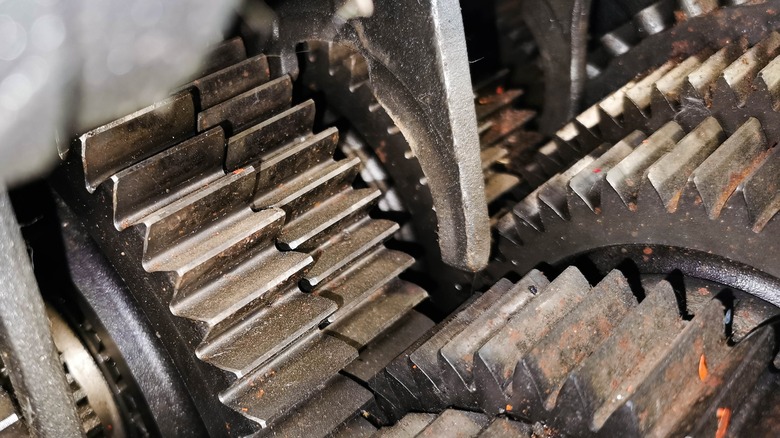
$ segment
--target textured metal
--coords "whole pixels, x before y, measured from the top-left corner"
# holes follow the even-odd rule
[[[349,44],[369,62],[367,71],[376,97],[407,140],[423,171],[431,192],[437,220],[441,256],[447,264],[469,271],[477,271],[487,264],[490,247],[490,235],[479,157],[479,139],[473,107],[465,40],[459,6],[451,0],[425,2],[397,0],[390,2],[376,2],[370,17],[365,18],[358,14],[339,18],[333,6],[324,2],[286,1],[276,8],[279,32],[274,38],[276,47],[270,53],[279,53],[282,71],[296,74],[298,70],[294,44],[311,40],[329,40]],[[432,62],[419,63],[418,59],[427,59]]]
[[[324,92],[331,107],[347,119],[371,150],[366,154],[374,154],[388,176],[383,191],[391,190],[399,196],[403,210],[411,214],[415,242],[424,247],[427,274],[437,282],[437,289],[431,292],[440,307],[450,309],[465,298],[464,284],[470,283],[472,279],[442,264],[436,230],[437,219],[427,180],[418,159],[406,139],[398,130],[393,120],[375,97],[373,86],[363,75],[368,67],[365,58],[354,50],[341,44],[311,41],[307,45],[306,63],[302,70],[304,82],[314,89]],[[516,137],[524,133],[523,128],[534,116],[534,112],[511,107],[521,94],[518,90],[504,90],[505,71],[474,87],[474,104],[478,119],[481,150],[480,158],[485,182],[485,195],[493,223],[503,210],[503,199],[512,194],[521,183],[520,179],[504,170],[501,164],[509,160],[509,152],[522,153],[522,147],[516,147]]]
[[[5,286],[0,293],[0,325],[0,342],[2,346],[2,361],[5,365],[21,408],[20,414],[24,417],[31,432],[37,436],[46,437],[77,437],[82,435],[80,422],[74,409],[74,404],[52,338],[41,297],[29,262],[25,244],[21,236],[10,201],[4,187],[0,185],[0,255],[2,261]]]
[[[211,435],[242,435],[267,427],[279,434],[294,426],[295,409],[302,403],[316,404],[315,398],[327,397],[335,375],[358,356],[357,348],[367,345],[407,315],[426,295],[424,290],[396,278],[415,260],[409,255],[383,247],[398,226],[394,223],[370,218],[367,213],[382,193],[372,189],[352,189],[352,182],[357,173],[357,159],[334,160],[338,132],[333,128],[312,134],[313,106],[310,101],[289,109],[292,96],[290,77],[268,78],[268,71],[253,69],[258,79],[224,80],[243,68],[229,65],[190,86],[202,86],[196,94],[189,87],[182,91],[198,98],[187,120],[198,120],[198,131],[143,161],[130,143],[120,145],[130,158],[90,195],[84,190],[83,173],[91,164],[72,160],[62,168],[57,189],[85,223],[138,300],[179,370],[185,370],[184,382]],[[165,137],[166,124],[145,126],[147,137]],[[267,65],[266,57],[255,57],[248,65]],[[338,424],[322,425],[323,434]],[[100,129],[111,134],[111,125]],[[332,322],[326,331],[319,326]],[[246,105],[258,99],[262,104]]]
[[[750,398],[764,399],[763,387],[778,376],[772,373],[776,327],[771,323],[778,310],[773,305],[752,315],[734,310],[750,308],[761,301],[716,284],[690,282],[677,291],[668,281],[648,278],[637,283],[635,274],[629,277],[614,269],[591,287],[579,269],[571,266],[549,283],[539,271],[533,271],[514,284],[505,278],[429,332],[387,370],[385,388],[405,387],[410,395],[395,394],[400,411],[443,412],[438,416],[419,414],[400,415],[396,425],[386,429],[389,436],[425,435],[425,430],[448,430],[441,435],[477,436],[492,416],[502,415],[529,423],[516,425],[500,418],[507,433],[548,434],[555,436],[685,436],[712,429],[718,409],[727,406],[746,424],[751,421],[767,426],[774,424]],[[400,378],[402,368],[410,369],[413,380]],[[475,361],[473,383],[469,375],[468,362]],[[468,414],[451,411],[448,407],[469,408]],[[509,313],[510,303],[519,303],[519,310]],[[750,389],[757,384],[762,385],[756,396]],[[459,379],[447,378],[454,369]],[[379,386],[376,393],[390,394]],[[736,382],[742,382],[744,389],[736,389]],[[427,404],[433,398],[438,404]]]

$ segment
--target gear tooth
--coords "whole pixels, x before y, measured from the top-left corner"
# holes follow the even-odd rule
[[[485,367],[478,372],[488,374],[487,382],[491,380],[496,383],[483,388],[477,386],[477,391],[481,393],[478,397],[482,402],[481,408],[486,412],[502,413],[507,403],[508,397],[512,395],[512,378],[518,361],[552,330],[556,323],[572,311],[592,289],[578,268],[569,267],[545,288],[538,290],[532,304],[524,307],[512,316],[500,330],[481,346],[476,355],[478,366]]]
[[[465,411],[461,411],[450,409],[446,409],[438,417],[421,431],[418,436],[425,436],[438,437],[449,436],[456,431],[459,436],[468,437],[476,437],[482,429],[488,425],[490,418],[483,414]]]
[[[198,78],[182,88],[195,88],[200,110],[204,110],[263,84],[270,80],[270,71],[268,61],[265,55],[258,55],[253,57],[223,68],[208,75]]]
[[[672,69],[655,83],[651,95],[651,120],[648,124],[648,127],[653,130],[660,128],[665,122],[674,118],[677,112],[686,80],[690,74],[701,66],[703,61],[707,59],[713,52],[709,50],[706,50],[690,57]]]
[[[201,68],[195,77],[203,77],[238,63],[246,59],[247,57],[245,46],[242,38],[237,37],[224,41],[211,49],[209,54],[205,59]]]
[[[619,56],[629,51],[640,39],[632,22],[628,22],[613,31],[603,35],[600,39],[601,44],[609,54],[610,56],[615,57]]]
[[[540,215],[541,205],[541,201],[538,196],[544,186],[540,186],[532,192],[525,198],[516,204],[512,211],[513,215],[520,221],[538,231],[544,231],[544,227],[542,223]]]
[[[677,144],[671,151],[659,159],[655,164],[651,165],[647,173],[647,177],[669,212],[676,211],[679,200],[691,174],[725,139],[725,134],[715,118],[709,117],[681,140]]]
[[[610,148],[602,154],[599,154],[598,158],[574,176],[569,183],[571,189],[594,212],[600,207],[600,197],[603,183],[608,172],[617,164],[632,152],[646,137],[641,131],[635,131],[613,146],[605,145]]]
[[[760,162],[767,150],[766,140],[760,125],[757,119],[751,118],[713,152],[693,173],[693,181],[711,219],[717,218],[728,200],[742,181]]]
[[[91,193],[113,174],[173,145],[195,134],[195,102],[191,92],[183,91],[120,119],[84,134],[79,138],[86,186],[87,190]]]
[[[627,281],[619,271],[612,271],[586,294],[576,306],[564,316],[552,324],[548,332],[536,342],[518,363],[514,373],[510,401],[514,409],[532,418],[547,419],[556,403],[559,391],[567,376],[593,351],[631,309],[637,305],[636,299],[632,293]],[[567,347],[563,349],[555,347],[566,337]]]
[[[742,185],[742,191],[747,207],[753,231],[759,233],[766,225],[780,210],[780,148],[774,146],[766,158],[751,175],[746,178]]]
[[[771,60],[758,74],[758,79],[753,85],[755,90],[750,97],[750,101],[748,105],[753,108],[760,108],[764,109],[769,113],[776,113],[775,109],[780,99],[780,55]]]
[[[719,6],[718,0],[679,0],[679,5],[686,17],[691,18],[706,14],[718,8]]]
[[[679,111],[674,117],[687,129],[692,129],[713,113],[711,109],[714,89],[721,74],[742,52],[737,44],[731,44],[719,50],[707,59],[695,70],[688,75],[681,94]]]
[[[212,181],[224,175],[222,165],[224,156],[225,138],[223,130],[217,127],[155,155],[135,165],[129,167],[117,173],[110,178],[114,215],[114,226],[120,231],[126,229],[154,211],[195,190],[200,186],[192,181]]]
[[[641,34],[649,36],[663,31],[672,26],[675,22],[673,2],[669,1],[662,1],[651,5],[641,10],[634,16],[633,21]]]
[[[568,209],[568,189],[569,183],[573,177],[592,163],[597,154],[589,154],[579,160],[565,171],[556,175],[541,187],[538,193],[538,199],[562,219],[569,220],[570,216]]]
[[[734,416],[739,415],[745,399],[754,391],[758,382],[766,368],[766,364],[772,361],[773,357],[772,347],[776,342],[775,329],[769,326],[763,326],[750,334],[731,349],[718,368],[713,373],[711,379],[720,378],[719,384],[714,388],[708,388],[700,389],[700,397],[687,412],[685,417],[678,420],[671,435],[678,436],[704,436],[716,434],[719,422],[711,419],[718,419],[718,412],[724,408],[729,408]],[[738,434],[733,436],[751,436]],[[728,432],[734,433],[731,427]]]
[[[236,96],[199,113],[197,117],[197,123],[198,131],[204,131],[220,124],[225,128],[228,135],[240,132],[261,120],[271,117],[289,108],[292,97],[292,83],[289,76],[285,75]]]
[[[225,168],[229,173],[247,165],[258,164],[262,156],[295,140],[311,133],[311,127],[314,122],[315,106],[313,100],[308,100],[260,123],[232,137],[228,140],[225,164]]]
[[[637,82],[636,85],[626,90],[625,96],[623,100],[623,128],[630,131],[639,129],[640,130],[646,129],[649,108],[651,104],[652,91],[656,83],[667,75],[675,67],[675,63],[671,62],[667,62]]]
[[[291,350],[279,355],[271,361],[238,380],[219,395],[221,401],[243,415],[259,423],[263,426],[270,425],[290,412],[299,404],[322,388],[327,381],[342,368],[358,356],[357,351],[346,343],[330,336],[314,333]]]
[[[606,420],[600,432],[610,437],[614,433],[642,436],[655,432],[660,436],[668,436],[671,430],[664,431],[663,427],[669,423],[686,414],[693,400],[683,395],[689,392],[699,395],[697,390],[706,385],[694,374],[704,354],[711,369],[719,365],[728,348],[724,334],[723,318],[726,308],[716,299],[712,299],[704,307],[682,331],[664,353],[659,355],[654,368],[639,384],[632,395],[623,399],[623,403]]]
[[[441,348],[439,353],[443,367],[442,376],[447,388],[448,396],[451,405],[466,408],[477,408],[474,393],[476,388],[474,370],[476,352],[504,326],[507,320],[530,304],[537,294],[535,291],[544,290],[550,283],[543,274],[536,270],[532,270],[493,303],[483,312],[468,324],[466,328],[452,338]]]
[[[350,80],[350,89],[353,90],[359,87],[360,85],[365,83],[369,78],[369,68],[368,63],[363,56],[362,56],[354,52],[346,61],[347,67],[350,72],[351,79]]]
[[[647,169],[664,154],[673,148],[676,143],[683,137],[684,133],[681,127],[675,122],[669,122],[645,140],[626,157],[611,169],[606,176],[606,180],[627,206],[636,205],[636,197]]]
[[[755,79],[761,69],[780,52],[780,34],[772,32],[769,36],[752,47],[724,70],[718,80],[719,97],[725,101],[715,101],[716,104],[723,108],[738,107],[744,106],[753,89]]]
[[[659,357],[686,325],[680,316],[675,294],[669,282],[663,281],[648,288],[646,298],[637,306],[636,310],[625,317],[606,340],[568,376],[561,388],[552,422],[561,432],[577,435],[588,429],[596,432],[620,404],[620,400],[631,396],[644,379],[651,373]]]

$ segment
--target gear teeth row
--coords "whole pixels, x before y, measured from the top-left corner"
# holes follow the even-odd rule
[[[537,433],[545,429],[536,430],[529,425],[522,422],[500,417],[492,418],[483,414],[455,409],[448,409],[439,414],[421,413],[411,413],[407,414],[393,426],[382,427],[372,435],[365,435],[377,438],[402,438],[418,436],[422,437],[455,436],[466,438],[491,437],[502,438],[530,438],[534,436],[544,436]]]
[[[395,222],[371,219],[367,213],[382,195],[377,189],[352,189],[352,183],[360,168],[358,159],[333,160],[339,134],[335,127],[313,134],[314,106],[310,100],[290,108],[293,84],[288,76],[271,78],[265,55],[247,58],[241,40],[230,40],[215,50],[201,77],[184,86],[172,97],[80,137],[80,156],[71,160],[70,179],[82,178],[92,196],[87,198],[77,191],[75,204],[88,221],[105,217],[92,226],[105,246],[112,247],[116,265],[138,264],[122,277],[139,276],[136,287],[147,290],[177,318],[173,323],[179,333],[192,333],[184,341],[190,361],[194,356],[216,368],[200,367],[191,377],[211,381],[211,393],[200,396],[215,398],[265,428],[283,420],[301,404],[332,398],[327,387],[360,394],[341,410],[350,414],[366,402],[366,389],[336,374],[359,356],[357,352],[403,319],[427,294],[420,288],[397,278],[414,260],[410,255],[385,248],[383,243],[399,229]],[[351,57],[350,61],[357,86],[361,69]],[[168,348],[182,348],[173,340]]]
[[[735,233],[742,235],[746,245],[760,245],[772,254],[778,247],[759,237],[765,229],[777,226],[776,214],[780,209],[780,179],[777,148],[770,148],[758,119],[750,118],[729,137],[715,118],[709,117],[685,136],[679,123],[669,122],[647,138],[637,130],[610,148],[596,150],[544,184],[515,206],[513,213],[503,218],[499,231],[505,240],[501,252],[516,263],[517,269],[529,269],[539,262],[558,260],[552,255],[527,256],[521,254],[526,246],[543,245],[543,234],[556,233],[569,223],[593,223],[606,234],[604,242],[643,244],[650,241],[644,235],[658,228],[668,227],[653,242],[698,249],[707,252],[714,252],[713,236],[702,238],[675,229],[689,230],[692,223],[699,227],[720,227],[733,238]],[[775,265],[761,261],[749,247],[743,250],[732,246],[722,255],[778,275]],[[582,250],[575,238],[572,244],[572,254]],[[645,223],[649,217],[656,222],[652,230]]]
[[[511,136],[521,130],[535,115],[532,111],[513,109],[512,105],[523,93],[518,90],[506,90],[501,86],[508,72],[503,71],[475,87],[475,105],[482,149],[481,156],[488,204],[494,204],[493,211],[501,211],[495,205],[498,200],[518,187],[521,181],[518,177],[502,169],[508,158],[509,149],[506,143]],[[368,79],[368,64],[364,58],[346,46],[327,42],[309,41],[308,46],[308,60],[314,71],[309,73],[313,87],[322,87],[322,77],[330,77],[332,81],[338,84],[347,84],[350,92],[359,96],[358,100],[367,102],[362,109],[347,107],[348,112],[360,111],[370,113],[375,122],[384,127],[378,131],[386,131],[389,136],[398,136],[400,132],[371,91]],[[414,159],[414,155],[408,145],[401,139],[404,144],[402,148],[397,148],[404,156],[403,161]],[[386,154],[384,160],[391,159],[388,145],[379,153]],[[421,185],[424,186],[424,176],[420,174]],[[386,167],[393,167],[393,162],[385,163]]]
[[[683,320],[675,291],[667,280],[648,286],[637,296],[621,272],[614,270],[592,287],[579,270],[571,266],[551,282],[535,269],[516,283],[503,279],[464,306],[418,341],[387,368],[382,378],[372,383],[380,402],[399,422],[378,436],[415,436],[433,425],[437,431],[444,423],[472,428],[465,436],[476,436],[496,414],[544,424],[553,432],[566,436],[700,436],[716,429],[725,410],[734,418],[747,418],[758,413],[758,423],[737,426],[756,427],[767,420],[751,402],[751,388],[758,384],[762,402],[775,396],[763,391],[778,381],[770,366],[775,356],[775,327],[761,324],[733,345],[727,334],[724,315],[731,314],[719,295],[705,300],[697,307],[691,320]],[[419,409],[443,414],[405,414]],[[453,407],[473,411],[465,413],[446,409]]]
[[[599,46],[589,54],[586,69],[587,74],[591,78],[598,76],[611,59],[627,53],[644,38],[664,31],[685,20],[710,13],[722,7],[731,7],[743,4],[752,4],[763,3],[763,1],[737,0],[661,0],[635,12],[632,21],[623,24],[599,38]]]

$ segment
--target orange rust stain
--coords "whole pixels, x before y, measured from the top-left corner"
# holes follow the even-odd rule
[[[243,173],[245,169],[243,168],[237,168],[239,169],[235,169],[232,173],[235,175],[237,175]]]
[[[508,404],[505,406],[505,410],[508,411],[512,411],[513,407],[511,404]]]
[[[263,389],[259,389],[261,390],[258,390],[255,397],[258,399],[262,398],[264,396],[265,392]]]
[[[648,247],[645,247],[643,250],[643,254],[648,255],[648,256],[653,254],[653,252],[652,248]]]
[[[726,407],[722,408],[718,408],[716,412],[716,416],[718,420],[718,427],[716,431],[715,438],[724,438],[727,436],[727,432],[730,421],[731,413],[731,409]]]
[[[700,359],[698,369],[698,373],[699,377],[702,382],[706,380],[708,376],[708,370],[705,356],[703,353],[700,357]]]
[[[503,94],[504,92],[504,88],[502,86],[498,86],[496,89],[496,94]]]

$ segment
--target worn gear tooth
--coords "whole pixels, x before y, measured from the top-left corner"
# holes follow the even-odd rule
[[[688,18],[699,16],[713,11],[719,7],[718,0],[679,0],[682,10]]]
[[[409,310],[394,324],[380,335],[369,342],[360,351],[360,358],[344,368],[344,372],[364,382],[369,382],[370,386],[374,389],[371,383],[375,377],[379,375],[384,368],[435,325],[431,319],[416,310]],[[400,294],[412,299],[406,303],[415,301],[417,293],[414,285],[401,281],[402,285]],[[360,312],[354,312],[354,316],[359,316]],[[328,327],[332,329],[336,327]]]
[[[540,216],[544,228],[546,225],[545,217],[550,217],[549,214],[545,214],[545,206],[549,208],[558,218],[566,220],[570,219],[568,207],[568,198],[569,184],[572,178],[593,163],[595,157],[604,150],[597,150],[579,160],[564,172],[554,176],[540,188],[537,195],[539,200],[542,204],[540,210]],[[553,216],[552,220],[557,220]]]
[[[683,137],[685,131],[675,122],[669,122],[649,137],[607,173],[606,180],[629,208],[635,208],[637,195],[647,169],[662,156],[674,147],[677,142]]]
[[[227,175],[196,191],[166,206],[143,219],[142,224],[146,228],[144,248],[144,267],[150,272],[170,270],[183,266],[179,265],[180,257],[188,258],[187,251],[181,249],[183,244],[191,246],[211,237],[211,227],[220,224],[230,224],[233,229],[238,223],[251,228],[252,214],[248,206],[254,182],[254,171],[251,167],[240,173]],[[231,238],[240,236],[240,230],[233,231],[226,229],[222,240],[226,242]],[[270,212],[275,221],[280,212]],[[212,249],[218,249],[215,244]]]
[[[627,156],[646,139],[645,135],[639,131],[634,131],[612,147],[605,143],[600,149],[605,150],[603,153],[572,177],[568,184],[572,191],[578,195],[594,213],[600,206],[600,197],[603,184],[607,174],[610,170]]]
[[[535,344],[549,333],[555,323],[571,312],[591,289],[586,279],[576,268],[571,267],[566,270],[545,288],[537,292],[540,296],[534,298],[531,305],[524,307],[518,312],[480,348],[474,358],[474,376],[478,399],[482,410],[486,412],[497,413],[505,411],[508,399],[512,394],[512,379],[516,364]]]
[[[507,173],[497,172],[490,175],[485,182],[485,195],[488,206],[489,205],[498,200],[511,191],[520,184],[521,180],[517,176]]]
[[[403,317],[415,306],[427,297],[427,293],[416,285],[398,279],[394,279],[386,285],[366,299],[351,312],[327,327],[326,332],[333,334],[340,339],[347,339],[353,345],[359,348],[363,348],[378,336],[389,328]]]
[[[504,140],[510,135],[518,131],[525,126],[528,122],[536,117],[536,112],[528,110],[520,110],[513,108],[507,108],[490,119],[490,128],[481,135],[481,143],[484,145],[494,145],[498,144]]]
[[[503,159],[508,155],[507,149],[501,146],[491,146],[482,150],[480,154],[480,160],[482,164],[483,173],[485,171],[498,162]]]
[[[765,161],[742,183],[742,192],[745,199],[753,231],[759,233],[780,210],[780,152],[780,148],[774,146]]]
[[[242,38],[236,37],[223,42],[214,47],[206,57],[203,64],[198,72],[197,77],[203,77],[211,74],[235,64],[239,63],[247,58],[245,46]]]
[[[725,134],[715,118],[709,117],[681,140],[677,144],[671,151],[662,157],[650,167],[647,173],[647,177],[657,192],[669,212],[676,211],[682,192],[694,170],[725,140]]]
[[[317,288],[312,294],[330,299],[338,305],[338,310],[329,316],[328,320],[332,322],[338,320],[351,312],[384,285],[389,282],[410,266],[415,260],[407,254],[380,246],[371,253],[366,255],[360,263],[344,271],[338,276]]]
[[[437,418],[436,414],[420,413],[409,413],[402,418],[399,422],[392,426],[380,429],[374,437],[375,438],[402,438],[415,437]]]
[[[722,110],[726,111],[732,108],[744,106],[748,97],[752,92],[756,76],[780,51],[780,34],[772,32],[769,36],[751,48],[726,68],[718,79],[714,103]]]
[[[672,69],[665,75],[655,83],[652,91],[650,109],[651,119],[648,123],[648,129],[655,130],[659,128],[667,121],[674,119],[679,109],[682,92],[687,79],[690,74],[701,66],[703,61],[707,59],[712,53],[709,49],[694,56],[690,57]]]
[[[285,225],[276,243],[286,250],[296,250],[309,251],[321,243],[318,237],[326,233],[343,221],[348,221],[350,217],[355,217],[374,205],[382,193],[375,189],[362,189],[354,190],[350,189],[323,203],[314,209],[303,214]]]
[[[745,123],[706,159],[693,173],[693,181],[711,219],[717,218],[728,200],[745,177],[758,166],[767,153],[766,140],[758,120],[751,118]]]
[[[544,226],[541,217],[541,201],[538,197],[544,186],[540,186],[532,192],[525,198],[514,206],[512,213],[518,220],[515,220],[515,225],[518,226],[525,225],[532,228],[537,231],[544,231]]]
[[[193,95],[186,90],[134,113],[84,134],[80,138],[83,168],[87,190],[91,193],[104,181],[117,172],[134,164],[195,134],[195,105]]]
[[[647,375],[652,371],[662,354],[685,326],[680,315],[674,290],[668,282],[663,281],[648,289],[646,298],[641,302],[635,311],[626,316],[614,330],[608,339],[573,371],[562,386],[552,422],[563,432],[573,435],[585,435],[589,431],[597,431],[616,408],[621,404],[621,400],[629,397]]]
[[[645,378],[632,395],[624,400],[621,406],[610,415],[601,430],[602,435],[609,436],[613,433],[641,436],[651,432],[659,425],[680,415],[684,415],[691,400],[687,400],[684,394],[696,394],[695,389],[704,384],[697,373],[703,356],[708,368],[714,370],[719,366],[728,349],[724,332],[723,319],[726,309],[717,299],[713,299],[702,308],[674,341],[650,374]]]
[[[446,387],[441,375],[438,356],[441,348],[449,342],[452,338],[465,329],[513,286],[509,280],[502,279],[491,287],[488,291],[473,300],[470,304],[462,306],[461,311],[456,311],[446,320],[437,326],[437,331],[409,355],[409,362],[417,387],[427,406],[442,409],[448,405],[445,399],[446,395]]]
[[[235,314],[240,310],[279,289],[295,283],[302,274],[303,270],[314,261],[308,254],[293,252],[281,252],[269,247],[261,253],[243,262],[232,269],[224,268],[220,271],[221,275],[211,281],[200,281],[200,285],[178,290],[171,304],[171,309],[174,314],[207,323],[209,327],[213,327]]]
[[[334,429],[331,435],[327,436],[331,438],[369,438],[375,436],[378,430],[377,426],[372,423],[361,415],[358,415],[346,421]]]
[[[604,34],[600,39],[601,44],[606,50],[611,57],[617,57],[629,51],[640,39],[632,22],[628,22],[611,32]]]
[[[467,327],[441,348],[439,353],[443,362],[442,376],[446,386],[450,405],[456,405],[462,407],[474,407],[473,393],[476,388],[473,377],[474,361],[474,354],[505,325],[507,320],[531,303],[536,294],[548,286],[549,282],[541,272],[532,270],[480,315],[469,323]]]
[[[775,329],[770,326],[764,326],[739,342],[729,353],[723,364],[713,372],[712,378],[721,377],[718,387],[708,388],[703,388],[699,400],[675,426],[673,434],[679,436],[683,435],[694,436],[714,436],[718,428],[718,416],[718,411],[725,408],[737,414],[740,410],[744,399],[754,390],[759,379],[773,357],[773,347],[775,343]]]
[[[256,169],[258,176],[255,189],[255,193],[261,194],[268,193],[279,186],[298,176],[321,163],[331,160],[338,142],[338,130],[334,128],[329,128],[302,141],[289,143],[280,149],[271,151],[260,157],[259,164]],[[259,209],[271,205],[255,201],[254,208]]]
[[[249,90],[199,113],[197,117],[197,125],[198,131],[203,131],[218,125],[223,126],[229,136],[241,131],[260,121],[275,115],[290,107],[292,96],[292,83],[290,77],[286,75]]]
[[[371,401],[372,393],[347,377],[336,375],[321,390],[307,399],[290,414],[269,428],[264,436],[275,437],[298,437],[321,438],[338,436],[332,434],[338,427],[349,420],[362,406]],[[346,436],[353,438],[366,435],[357,435],[354,430]]]
[[[241,414],[265,426],[286,415],[299,404],[322,388],[325,383],[344,366],[357,357],[357,351],[346,343],[330,336],[314,333],[309,338],[243,377],[220,394],[220,400]]]
[[[490,422],[490,418],[483,414],[465,411],[448,409],[443,412],[432,422],[418,434],[421,436],[430,436],[435,437],[452,436],[456,435],[465,438],[476,437],[485,426]]]
[[[667,62],[636,83],[636,85],[626,90],[623,105],[623,116],[622,127],[627,132],[639,129],[643,130],[647,128],[650,107],[652,99],[652,92],[656,83],[667,75],[675,66],[675,62]]]
[[[641,10],[634,16],[633,21],[641,34],[649,36],[660,32],[672,26],[675,22],[674,11],[674,3],[671,1],[662,1],[651,5]]]
[[[114,210],[114,226],[120,231],[134,224],[154,211],[223,176],[222,165],[224,153],[225,137],[221,128],[214,128],[117,173],[110,178]]]
[[[311,290],[341,269],[354,261],[368,251],[390,238],[399,228],[397,223],[387,220],[377,220],[367,218],[347,228],[336,242],[330,243],[319,253],[316,261],[303,277],[302,287],[307,290]]]
[[[755,93],[758,100],[755,105],[762,105],[761,108],[775,108],[777,103],[780,98],[780,56],[777,56],[768,63],[758,74],[758,81],[753,85],[757,88]]]
[[[253,202],[253,208],[257,209],[276,208],[282,208],[287,214],[287,222],[290,223],[307,214],[311,217],[313,213],[312,209],[338,194],[348,189],[359,171],[359,157],[354,159],[337,161],[327,161],[297,176],[291,180],[284,182],[275,190],[265,192],[257,191],[258,195]],[[281,241],[286,245],[286,239]]]
[[[183,88],[195,87],[200,110],[204,110],[263,84],[270,80],[270,72],[266,56],[259,55],[228,66],[199,78],[184,86]]]
[[[315,105],[313,101],[309,100],[260,123],[232,137],[228,140],[225,164],[226,171],[231,172],[244,166],[260,163],[264,155],[309,134],[314,120]]]
[[[545,418],[555,406],[560,389],[569,373],[591,354],[602,341],[607,338],[612,329],[638,304],[625,278],[620,272],[615,270],[609,274],[592,289],[572,311],[558,321],[550,330],[518,363],[513,376],[511,404],[516,411],[535,418]]]
[[[251,312],[244,312],[233,317],[230,326],[226,328],[221,327],[218,334],[209,336],[196,350],[199,358],[221,369],[232,372],[239,377],[243,376],[278,353],[282,349],[310,330],[316,328],[317,324],[337,309],[334,303],[326,299],[300,292],[297,288],[292,287],[277,299],[263,303]]]

